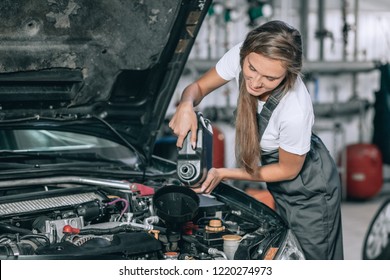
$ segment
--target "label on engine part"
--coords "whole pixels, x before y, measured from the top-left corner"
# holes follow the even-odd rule
[[[360,181],[364,181],[366,178],[366,177],[364,173],[354,173],[352,175],[351,174],[352,180],[362,182]]]

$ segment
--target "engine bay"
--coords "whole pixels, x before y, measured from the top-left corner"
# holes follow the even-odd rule
[[[197,194],[188,187],[172,185],[150,184],[146,185],[134,182],[77,177],[56,177],[49,178],[9,182],[10,188],[2,187],[0,201],[0,259],[127,259],[138,260],[161,259],[207,259],[269,259],[273,257],[286,231],[282,222],[268,212],[264,205],[236,189],[211,195]],[[233,253],[227,245],[227,240],[236,240]],[[246,200],[239,203],[235,202],[237,198]]]

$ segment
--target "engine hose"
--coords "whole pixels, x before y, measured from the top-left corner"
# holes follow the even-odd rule
[[[21,243],[12,243],[14,242],[7,244],[0,244],[0,259],[2,255],[3,256],[8,256],[8,257],[12,256],[29,255],[33,255],[35,250],[33,246],[31,244]]]
[[[20,236],[20,240],[29,239],[42,239],[47,243],[45,244],[50,245],[50,241],[48,237],[44,235],[32,234],[28,234],[30,235],[25,235],[21,237]]]
[[[224,252],[219,250],[215,248],[209,248],[208,253],[211,255],[219,255],[223,257],[223,258],[227,260],[228,259],[225,253]]]
[[[134,231],[135,229],[149,231],[155,229],[153,230],[158,230],[163,233],[165,233],[166,229],[161,227],[149,225],[146,226],[141,224],[129,223],[131,224],[127,224],[112,228],[105,229],[99,228],[88,228],[80,229],[79,235],[90,235],[88,234],[94,235],[100,235],[115,234],[119,233],[124,232]]]
[[[144,225],[150,225],[155,224],[159,222],[159,217],[157,216],[151,216],[145,219],[144,220]]]
[[[79,235],[99,235],[116,234],[121,232],[125,232],[131,230],[132,230],[129,226],[125,225],[124,226],[120,226],[112,228],[107,229],[99,228],[90,228],[80,229]]]
[[[182,239],[190,243],[196,244],[194,245],[200,250],[205,253],[208,253],[209,248],[205,245],[198,241],[195,237],[188,235],[184,235],[183,234]]]
[[[25,229],[10,225],[2,223],[0,223],[0,232],[3,233],[17,233],[25,235],[25,234],[29,235],[34,233],[33,232],[29,230]]]
[[[144,217],[146,213],[147,214],[149,213],[149,209],[145,209],[138,211],[134,211],[133,213],[133,217],[138,217],[136,218],[143,217]]]

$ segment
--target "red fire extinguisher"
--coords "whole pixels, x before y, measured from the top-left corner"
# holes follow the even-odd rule
[[[216,126],[214,125],[212,126],[213,132],[213,162],[212,166],[216,168],[220,168],[225,167],[225,137],[221,130]]]

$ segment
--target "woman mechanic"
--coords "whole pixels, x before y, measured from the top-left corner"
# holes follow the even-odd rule
[[[186,87],[176,111],[168,125],[178,137],[176,145],[180,148],[187,134],[191,131],[191,143],[194,148],[196,143],[197,118],[194,109],[206,95],[233,79],[237,81],[239,92],[236,114],[236,132],[235,145],[237,168],[214,168],[210,169],[204,182],[198,187],[197,192],[210,193],[224,179],[266,182],[268,189],[274,197],[278,212],[287,222],[296,235],[305,254],[306,259],[343,259],[342,229],[340,208],[341,194],[340,181],[335,164],[321,140],[312,133],[314,118],[311,98],[301,78],[302,58],[302,45],[300,32],[284,22],[275,20],[266,23],[249,32],[244,42],[233,47],[220,59],[216,65],[197,80]]]

